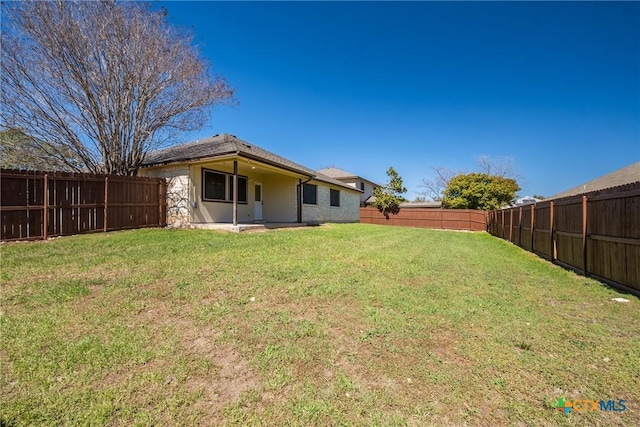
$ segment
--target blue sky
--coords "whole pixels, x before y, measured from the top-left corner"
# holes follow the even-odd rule
[[[206,128],[184,137],[189,140],[227,132],[317,170],[330,164],[383,184],[388,166],[393,166],[403,178],[411,200],[416,196],[422,179],[432,176],[431,166],[444,166],[454,170],[474,171],[478,155],[509,156],[515,160],[523,195],[537,194],[552,195],[640,160],[640,3],[636,2],[252,2],[160,2],[168,10],[169,22],[191,30],[202,53],[236,90],[237,107],[216,107]]]

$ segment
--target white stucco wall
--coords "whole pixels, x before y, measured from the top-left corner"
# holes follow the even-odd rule
[[[339,187],[330,185],[319,181],[311,181],[310,184],[317,185],[317,204],[302,204],[302,221],[312,223],[335,222],[358,222],[359,218],[360,198],[358,193]],[[340,191],[340,207],[330,206],[330,188]]]
[[[297,180],[286,176],[279,176],[270,176],[262,181],[264,197],[263,210],[264,219],[269,222],[297,222]]]
[[[219,223],[233,223],[233,203],[229,202],[213,201],[202,200],[202,173],[203,169],[229,173],[233,173],[233,166],[228,164],[217,163],[203,165],[191,166],[191,174],[193,177],[193,196],[196,202],[196,206],[193,210],[192,220],[194,224]],[[247,203],[237,203],[238,217],[238,222],[253,222],[253,205],[254,191],[251,179],[248,179],[247,190]]]

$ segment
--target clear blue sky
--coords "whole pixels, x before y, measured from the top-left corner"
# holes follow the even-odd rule
[[[230,133],[314,169],[332,165],[381,183],[386,182],[386,169],[393,165],[403,178],[413,200],[423,178],[431,176],[431,166],[443,166],[456,170],[474,171],[477,156],[512,156],[521,177],[522,195],[541,194],[549,196],[640,160],[640,2],[533,2],[160,2],[168,11],[170,23],[191,29],[203,54],[237,91],[238,106],[216,108],[206,128],[184,137],[190,140],[218,133]]]

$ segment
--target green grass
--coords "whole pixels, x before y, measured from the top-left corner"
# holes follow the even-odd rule
[[[621,294],[597,282],[568,272],[485,233],[465,233],[356,224],[238,234],[199,230],[168,230],[150,229],[69,237],[49,241],[0,245],[2,289],[0,327],[0,425],[416,425],[640,425],[640,300],[627,294],[628,304],[610,300]],[[553,408],[558,399],[626,399],[627,411],[620,413],[598,412],[572,413],[566,417]]]

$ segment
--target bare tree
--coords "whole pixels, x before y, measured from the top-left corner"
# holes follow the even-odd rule
[[[433,166],[431,169],[433,173],[431,178],[423,178],[422,183],[419,187],[421,188],[420,195],[435,201],[441,201],[443,192],[447,188],[449,181],[459,173],[452,170],[446,167],[440,166]]]
[[[424,197],[429,198],[435,201],[441,201],[445,190],[449,185],[450,182],[454,177],[468,173],[463,171],[455,171],[443,166],[431,166],[433,172],[431,178],[424,178],[420,186],[421,190],[418,194]],[[481,155],[475,160],[479,169],[479,173],[503,178],[520,179],[521,177],[516,173],[515,166],[515,160],[511,157],[507,156],[501,157],[493,157],[485,155]]]
[[[209,67],[193,44],[191,35],[167,24],[164,11],[152,11],[147,3],[106,1],[68,1],[57,0],[42,2],[3,2],[1,93],[2,108],[0,123],[4,128],[24,129],[34,140],[46,142],[45,151],[75,170],[79,165],[66,160],[65,149],[81,160],[81,170],[134,176],[147,151],[173,143],[178,132],[197,129],[204,124],[209,107],[232,99],[233,91],[222,78],[210,75]]]
[[[482,155],[475,159],[480,169],[480,173],[505,178],[516,178],[515,166],[515,162],[514,158],[509,156],[493,157],[486,155]]]

